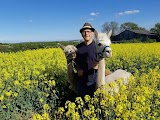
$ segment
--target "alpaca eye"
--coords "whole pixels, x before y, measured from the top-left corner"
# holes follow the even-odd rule
[[[103,44],[99,43],[98,42],[98,46],[101,46]]]

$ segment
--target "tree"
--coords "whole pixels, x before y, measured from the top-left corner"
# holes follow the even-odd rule
[[[120,29],[120,31],[129,30],[145,30],[145,28],[139,27],[138,24],[131,22],[128,22],[121,24]]]
[[[155,27],[150,29],[150,31],[156,33],[159,37],[160,39],[160,22],[159,22],[155,24]]]
[[[119,27],[117,22],[113,21],[111,22],[106,22],[101,26],[103,27],[102,31],[105,32],[109,33],[110,30],[112,30],[112,35],[116,35],[119,31]]]

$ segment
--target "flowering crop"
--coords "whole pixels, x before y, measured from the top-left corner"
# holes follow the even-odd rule
[[[137,44],[112,44],[111,47],[113,51],[113,58],[106,58],[106,67],[113,71],[119,68],[124,69],[132,73],[133,75],[129,80],[129,85],[125,86],[121,85],[118,93],[111,95],[104,90],[97,89],[95,93],[93,98],[87,95],[85,96],[84,100],[78,96],[75,101],[76,102],[67,101],[64,107],[60,107],[57,109],[58,105],[56,99],[56,95],[59,91],[58,90],[63,90],[63,83],[67,82],[66,62],[65,57],[62,50],[58,48],[43,49],[35,50],[28,50],[23,52],[9,53],[0,53],[0,119],[24,119],[45,120],[49,120],[53,118],[58,119],[87,119],[91,120],[108,119],[116,119],[129,120],[127,119],[135,120],[139,119],[154,120],[160,119],[160,109],[160,85],[160,58],[159,43],[147,43],[143,44],[139,43]]]
[[[156,65],[157,66],[160,66],[160,56],[159,58],[160,52],[160,43],[139,43],[135,44],[131,43],[132,44],[112,44],[111,46],[113,55],[112,58],[110,58],[106,59],[106,64],[109,69],[113,71],[114,71],[119,68],[124,69],[130,72],[134,72],[137,68],[140,73],[144,72],[146,73],[150,68],[154,69]]]
[[[28,116],[28,118],[32,117],[32,114],[37,113],[41,113],[43,110],[43,105],[47,103],[49,103],[49,104],[52,109],[55,108],[56,92],[56,83],[60,82],[65,81],[66,75],[66,63],[64,55],[62,49],[53,48],[52,49],[48,49],[30,50],[22,52],[12,53],[0,53],[0,108],[0,117],[6,119],[19,119],[18,116],[24,117]]]

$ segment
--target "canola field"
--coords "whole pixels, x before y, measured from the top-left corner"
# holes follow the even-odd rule
[[[38,120],[49,120],[56,119],[63,120],[61,119],[80,120],[82,119],[87,120],[104,120],[102,119],[111,120],[129,120],[127,119],[135,120],[139,119],[144,120],[156,120],[160,119],[160,50],[160,43],[134,43],[130,44],[112,44],[111,46],[113,54],[112,58],[106,58],[106,67],[113,71],[117,69],[123,69],[132,73],[132,76],[129,80],[129,85],[124,86],[119,79],[117,83],[121,85],[119,92],[111,95],[105,91],[102,91],[98,88],[93,98],[90,98],[87,94],[84,99],[77,97],[74,102],[67,101],[64,106],[59,107],[59,103],[66,93],[65,88],[66,87],[67,75],[66,61],[63,52],[60,48],[54,48],[34,50],[29,50],[21,52],[11,53],[0,53],[0,118],[3,120],[8,119],[17,120],[21,119]]]

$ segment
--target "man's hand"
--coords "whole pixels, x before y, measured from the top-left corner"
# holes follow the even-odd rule
[[[80,69],[76,72],[78,72],[78,76],[83,76],[83,71],[84,70]]]
[[[97,63],[96,62],[93,66],[93,69],[98,69],[99,64]]]

